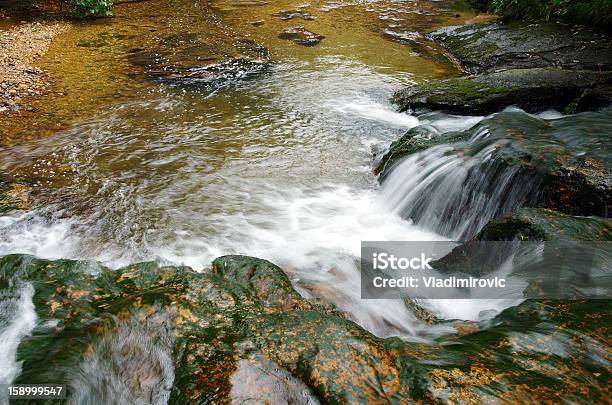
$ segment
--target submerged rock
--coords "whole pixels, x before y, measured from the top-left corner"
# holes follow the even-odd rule
[[[440,43],[455,57],[460,60],[465,69],[470,73],[478,73],[489,72],[500,69],[520,69],[550,67],[577,70],[612,70],[612,39],[604,34],[592,31],[584,27],[571,27],[556,23],[527,23],[523,22],[503,23],[495,22],[481,24],[447,27],[430,34],[430,38]]]
[[[272,14],[273,16],[278,18],[282,20],[290,20],[298,18],[305,20],[315,20],[315,17],[309,13],[303,10],[299,9],[295,9],[291,10],[285,10]]]
[[[467,398],[477,402],[490,398],[516,398],[517,394],[535,401],[565,399],[577,402],[602,398],[605,381],[589,380],[589,392],[584,391],[584,377],[605,372],[604,356],[587,357],[595,350],[605,354],[609,349],[604,338],[608,332],[604,307],[596,303],[566,303],[561,310],[553,304],[526,302],[501,314],[488,325],[473,325],[466,336],[454,335],[429,344],[411,343],[395,338],[381,340],[335,312],[317,306],[299,297],[279,267],[266,261],[243,256],[227,256],[215,260],[212,272],[197,273],[186,267],[162,267],[153,263],[142,263],[111,271],[96,263],[65,260],[51,261],[20,255],[0,257],[0,291],[6,302],[23,302],[28,311],[34,311],[38,321],[25,325],[16,360],[23,363],[14,383],[66,384],[70,401],[101,403],[113,398],[128,402],[167,403],[224,403],[233,400],[253,399],[305,403],[396,403]],[[538,341],[560,334],[564,336],[549,343],[559,346],[567,356],[544,356]],[[22,313],[6,305],[7,326],[18,327]],[[560,377],[567,383],[551,392]],[[589,339],[588,346],[573,343]]]
[[[278,38],[286,40],[290,40],[298,44],[305,46],[312,46],[316,45],[325,38],[323,35],[320,35],[307,30],[303,27],[299,26],[301,27],[288,28],[282,31],[278,36]]]
[[[553,68],[534,68],[532,69],[515,69],[469,77],[456,78],[432,82],[403,89],[394,95],[394,102],[399,105],[401,112],[410,109],[418,112],[423,111],[439,110],[452,113],[467,114],[489,114],[500,110],[509,105],[514,105],[529,112],[537,112],[553,109],[570,113],[591,110],[612,104],[612,72],[572,71]]]
[[[269,53],[267,49],[254,41],[244,38],[229,38],[221,33],[212,34],[205,36],[200,33],[181,33],[168,36],[159,40],[155,47],[135,48],[130,51],[128,58],[131,63],[141,68],[148,77],[166,82],[181,84],[196,84],[244,77],[262,70],[269,64]]]

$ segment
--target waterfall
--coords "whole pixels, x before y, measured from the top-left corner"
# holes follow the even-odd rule
[[[462,240],[471,238],[488,222],[501,213],[511,211],[535,200],[541,180],[536,174],[528,172],[517,165],[504,164],[501,157],[496,154],[499,149],[508,145],[512,141],[497,135],[493,136],[486,125],[480,124],[470,130],[471,136],[465,141],[431,147],[408,156],[393,168],[383,181],[383,199],[391,211],[405,218],[410,218],[418,225],[455,240]]]

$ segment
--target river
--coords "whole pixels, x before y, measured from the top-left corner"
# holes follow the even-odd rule
[[[140,261],[155,260],[164,264],[183,264],[204,272],[214,258],[227,254],[241,254],[265,258],[283,267],[301,294],[335,304],[365,328],[381,337],[396,336],[417,340],[443,333],[418,320],[402,301],[361,300],[357,258],[362,240],[443,240],[464,235],[456,230],[469,225],[469,219],[461,218],[444,228],[433,217],[414,224],[403,212],[416,198],[410,189],[417,189],[428,180],[417,172],[423,162],[408,162],[401,175],[381,188],[372,172],[373,158],[407,130],[419,124],[429,124],[442,132],[469,128],[483,118],[431,114],[420,116],[398,113],[390,102],[393,92],[408,84],[457,75],[459,71],[433,46],[427,49],[419,31],[474,18],[468,11],[455,12],[444,3],[378,2],[257,2],[221,1],[208,4],[182,0],[171,7],[162,1],[160,16],[152,17],[146,5],[118,5],[114,20],[76,26],[51,50],[44,62],[64,88],[50,117],[42,117],[40,125],[49,129],[49,121],[62,121],[65,128],[46,136],[0,148],[0,171],[34,184],[35,207],[31,212],[0,217],[0,254],[27,253],[40,257],[96,260],[114,268]],[[201,44],[193,39],[208,32],[228,35],[230,44],[248,40],[264,46],[271,56],[255,70],[236,70],[221,80],[157,80],[138,70],[141,60],[133,55],[150,46],[152,36],[169,47],[169,58],[182,63],[187,56],[201,57]],[[437,302],[433,307],[442,318],[478,320],[482,310],[490,316],[510,303],[493,300]],[[299,25],[326,36],[317,46],[307,47],[276,37],[282,29]],[[293,9],[309,13],[315,18],[284,20],[272,14]],[[483,225],[494,214],[481,207],[472,211]],[[74,69],[65,59],[88,61]],[[187,18],[197,19],[202,25],[186,26]],[[88,64],[103,59],[101,68]],[[126,21],[127,6],[133,18]],[[403,180],[414,173],[414,182]]]

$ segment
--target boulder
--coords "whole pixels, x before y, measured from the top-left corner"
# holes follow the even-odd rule
[[[570,27],[557,23],[493,22],[489,23],[447,27],[431,33],[428,38],[442,45],[449,52],[449,59],[459,65],[469,76],[411,86],[396,93],[395,100],[402,111],[408,109],[422,111],[440,110],[453,113],[482,115],[496,112],[510,105],[515,105],[529,112],[536,112],[553,109],[569,113],[598,109],[612,104],[612,39],[607,35],[589,30],[584,27]]]
[[[416,127],[408,131],[403,137],[391,144],[389,150],[382,158],[375,171],[380,174],[379,179],[383,184],[391,172],[405,157],[438,145],[447,147],[445,154],[470,163],[466,182],[471,179],[483,187],[478,192],[493,194],[501,185],[512,186],[503,182],[512,181],[525,195],[512,206],[504,206],[503,198],[512,197],[504,194],[498,205],[509,211],[525,206],[548,208],[571,215],[593,215],[605,217],[610,216],[612,165],[610,160],[609,141],[612,130],[612,108],[599,112],[582,113],[553,120],[544,120],[519,111],[505,111],[487,118],[468,130],[440,133],[427,126]],[[466,207],[448,206],[454,212],[460,212]],[[469,196],[463,194],[461,201],[470,200]],[[512,177],[502,178],[503,173],[511,173]],[[447,190],[449,199],[453,190]],[[471,189],[463,192],[476,192]],[[446,215],[439,211],[440,216]]]
[[[602,108],[612,103],[612,72],[574,71],[555,68],[533,68],[529,69],[514,69],[468,77],[454,78],[417,85],[400,90],[394,96],[394,101],[402,111],[409,110],[420,112],[438,110],[451,113],[479,115],[484,115],[496,112],[508,106],[513,105],[532,113],[553,109],[567,113],[572,113]]]
[[[559,263],[559,259],[569,248],[586,255],[594,255],[607,254],[602,252],[597,253],[598,249],[608,247],[603,243],[593,243],[612,241],[612,219],[599,217],[590,217],[570,216],[551,210],[539,208],[523,208],[511,213],[505,213],[491,221],[471,240],[457,247],[452,252],[432,264],[436,269],[443,272],[468,272],[476,277],[489,274],[500,268],[507,260],[512,259],[513,268],[520,277],[521,272],[530,271],[535,273],[523,278],[528,279],[545,269],[546,273],[552,273]],[[542,255],[539,260],[547,260],[542,264],[523,263],[523,258],[532,254],[535,248]],[[551,241],[551,243],[539,245],[530,242]],[[573,263],[574,257],[565,257],[566,263]],[[609,283],[604,280],[598,287],[602,288]],[[570,271],[586,271],[586,266],[581,269],[570,269]]]
[[[16,357],[24,363],[16,383],[60,383],[68,385],[71,398],[83,402],[98,402],[103,398],[120,398],[128,403],[154,397],[153,403],[178,403],[227,402],[232,393],[239,398],[250,388],[232,386],[245,380],[243,368],[253,361],[283,367],[278,373],[295,376],[285,387],[285,397],[301,397],[306,385],[316,398],[334,402],[364,403],[389,398],[409,398],[408,386],[400,382],[399,373],[383,342],[334,311],[315,306],[298,295],[280,268],[264,260],[242,256],[226,256],[215,260],[211,272],[197,273],[186,267],[165,267],[150,263],[140,263],[117,270],[110,270],[96,263],[65,260],[55,261],[40,260],[29,256],[12,255],[0,259],[0,286],[4,298],[19,300],[24,288],[34,288],[33,302],[39,325],[21,343]]]
[[[278,267],[267,261],[244,256],[226,256],[216,260],[211,271],[197,273],[186,267],[169,267],[143,262],[112,271],[95,262],[64,260],[50,261],[22,255],[0,257],[0,288],[6,325],[18,329],[21,339],[12,367],[18,369],[14,383],[67,384],[68,401],[98,403],[117,400],[123,403],[223,403],[247,400],[299,403],[404,403],[419,401],[469,400],[478,403],[492,398],[509,399],[526,398],[535,402],[566,399],[576,402],[602,399],[606,381],[592,376],[606,374],[605,356],[590,356],[595,351],[609,350],[606,341],[609,331],[604,314],[609,308],[597,302],[570,302],[561,306],[548,302],[526,302],[499,315],[489,324],[472,325],[468,334],[445,336],[429,343],[410,343],[397,338],[379,339],[335,312],[300,299]],[[568,356],[550,356],[540,345],[550,344]],[[585,391],[584,379],[589,378],[589,388]],[[588,338],[589,345],[575,344]],[[562,333],[561,339],[546,340]]]
[[[459,60],[468,73],[492,72],[501,69],[521,69],[551,67],[575,70],[612,70],[612,39],[607,35],[579,26],[570,27],[562,24],[551,22],[514,22],[508,23],[494,22],[489,23],[447,27],[429,34],[429,38],[442,44],[453,56]]]
[[[515,212],[503,214],[486,225],[478,234],[476,239],[482,241],[502,241],[519,240],[523,241],[542,240],[573,240],[596,241],[612,241],[612,219],[599,217],[590,217],[570,216],[549,209],[533,208],[523,208]]]

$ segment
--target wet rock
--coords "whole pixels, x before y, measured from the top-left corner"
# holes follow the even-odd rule
[[[470,322],[465,321],[461,322],[457,322],[455,323],[455,327],[459,336],[464,336],[473,333],[478,332],[480,329],[479,325],[475,322]]]
[[[492,115],[468,130],[439,133],[434,129],[424,126],[414,128],[393,144],[381,160],[376,170],[380,175],[379,180],[383,182],[391,171],[404,157],[438,145],[447,145],[448,149],[444,154],[466,161],[481,162],[470,166],[468,177],[482,185],[482,191],[493,194],[500,182],[511,182],[509,191],[521,189],[525,198],[514,202],[520,206],[504,208],[517,208],[524,206],[548,208],[572,215],[591,215],[610,217],[612,164],[608,150],[609,136],[612,131],[612,109],[599,112],[582,113],[554,120],[546,121],[519,111],[507,111]],[[455,206],[448,208],[456,211],[467,208]],[[499,206],[503,208],[504,200],[500,196]]]
[[[510,260],[518,276],[537,284],[540,280],[531,280],[529,272],[537,276],[543,266],[547,272],[558,271],[558,259],[566,249],[580,249],[581,254],[591,255],[605,245],[597,244],[588,245],[581,243],[572,248],[573,242],[565,243],[565,241],[607,242],[612,240],[612,219],[592,216],[588,217],[565,215],[553,210],[537,208],[523,208],[511,213],[505,213],[490,221],[474,238],[452,250],[449,254],[432,264],[438,270],[444,272],[467,272],[475,276],[490,274],[498,269]],[[533,257],[533,262],[548,260],[541,265],[521,262],[522,258],[533,254],[535,248],[539,253]],[[555,241],[561,243],[543,244],[537,247],[530,242]],[[522,277],[521,272],[527,272],[527,277]],[[604,288],[603,282],[599,287]],[[577,271],[573,268],[569,271]]]
[[[5,303],[3,315],[11,319],[20,313],[14,304],[24,302],[25,311],[34,311],[38,319],[20,343],[16,358],[23,364],[15,382],[68,384],[69,401],[100,403],[106,398],[119,398],[129,402],[168,403],[223,403],[256,395],[261,400],[295,401],[299,403],[402,403],[435,399],[468,398],[477,403],[492,397],[504,398],[519,389],[535,400],[568,398],[577,402],[601,397],[605,382],[596,380],[589,385],[593,391],[583,391],[585,373],[605,373],[604,356],[584,356],[605,349],[609,326],[601,315],[610,309],[599,303],[572,302],[561,307],[549,302],[526,302],[499,315],[487,326],[472,327],[466,336],[452,335],[427,344],[411,343],[397,338],[379,339],[338,314],[304,302],[292,310],[282,299],[300,300],[278,267],[263,260],[240,256],[228,256],[217,259],[212,272],[197,273],[186,267],[163,267],[153,263],[142,263],[111,271],[94,262],[63,260],[51,261],[20,255],[0,257],[0,289]],[[571,356],[549,356],[541,344],[553,345]],[[545,389],[560,377],[568,382],[552,393]],[[554,328],[563,339],[545,342]],[[589,345],[571,345],[588,337]],[[32,297],[33,308],[28,308],[28,296]]]
[[[130,62],[141,69],[150,78],[176,84],[191,84],[206,83],[246,77],[263,70],[268,66],[269,58],[269,53],[266,48],[247,38],[228,38],[220,33],[212,33],[206,36],[200,33],[187,33],[169,35],[158,41],[157,46],[132,49],[129,53],[128,58]]]
[[[395,99],[401,109],[438,110],[464,114],[487,114],[498,111],[510,105],[515,105],[530,112],[536,112],[554,109],[569,113],[593,110],[612,104],[612,85],[609,71],[612,67],[612,39],[604,34],[591,31],[583,27],[569,27],[556,23],[495,23],[448,27],[432,33],[427,37],[439,43],[449,51],[451,60],[459,63],[470,76],[412,86],[397,93]]]
[[[494,113],[512,104],[529,112],[538,112],[551,109],[572,113],[597,109],[612,104],[612,72],[573,71],[551,68],[534,68],[532,69],[515,69],[469,77],[464,77],[432,82],[403,89],[394,95],[394,100],[402,110],[426,111],[439,110],[452,113],[480,115]]]
[[[461,337],[441,339],[437,342],[451,349],[434,356],[422,353],[422,358],[436,359],[432,365],[426,365],[429,395],[456,403],[477,403],[500,402],[517,403],[549,401],[555,402],[568,400],[580,402],[583,396],[587,402],[598,402],[606,397],[605,387],[607,383],[603,366],[606,361],[588,360],[594,352],[606,357],[611,351],[605,334],[610,332],[608,322],[604,318],[610,314],[609,302],[605,300],[528,300],[515,307],[505,310],[491,321],[480,326],[480,330]],[[562,346],[564,355],[550,355],[558,352]],[[583,384],[584,379],[592,382],[593,386]],[[571,366],[573,361],[581,366]]]
[[[460,60],[468,73],[490,72],[499,69],[519,69],[549,67],[577,70],[612,70],[612,39],[603,33],[595,32],[583,27],[571,27],[556,23],[527,23],[523,22],[509,23],[490,23],[448,27],[430,34],[430,38],[442,44],[455,57]]]
[[[55,262],[16,255],[0,258],[0,287],[4,296],[18,295],[20,286],[33,285],[35,310],[42,326],[20,345],[18,356],[24,363],[18,381],[67,383],[73,396],[83,402],[97,402],[102,398],[123,398],[129,402],[150,396],[175,402],[226,401],[234,394],[240,396],[248,387],[231,385],[245,379],[245,370],[253,361],[273,368],[278,365],[278,375],[295,376],[284,385],[285,394],[290,396],[313,391],[319,399],[336,402],[358,402],[377,401],[388,396],[408,399],[408,393],[388,352],[378,339],[333,311],[314,306],[301,298],[292,288],[287,278],[278,267],[264,260],[241,256],[226,256],[215,260],[212,272],[197,273],[186,267],[161,267],[153,263],[143,263],[112,271],[94,263],[64,260]],[[100,377],[118,384],[102,384]],[[126,383],[133,388],[123,393]],[[130,385],[139,378],[142,383]]]
[[[299,9],[293,9],[291,10],[285,10],[272,14],[273,16],[282,20],[290,20],[298,18],[305,20],[315,20],[315,17],[309,13],[303,10]]]
[[[278,38],[286,40],[290,40],[298,44],[305,46],[316,46],[319,42],[325,38],[323,35],[320,35],[307,30],[303,27],[295,27],[293,28],[288,28],[282,31],[278,36]]]
[[[594,217],[581,217],[565,215],[552,210],[532,208],[524,208],[512,213],[504,214],[487,224],[477,235],[477,240],[494,241],[519,240],[527,241],[534,240],[575,240],[598,241],[612,241],[612,220],[608,218]]]
[[[224,256],[214,260],[212,266],[212,271],[217,274],[240,285],[244,288],[252,290],[260,301],[267,306],[277,306],[286,307],[286,309],[294,309],[307,304],[293,288],[288,278],[279,267],[265,260],[244,256]]]
[[[231,397],[233,403],[242,404],[255,403],[278,404],[283,403],[301,405],[312,405],[319,404],[318,399],[304,383],[294,377],[286,370],[264,356],[258,354],[249,358],[240,360],[236,371],[232,377],[231,384],[232,384]]]

